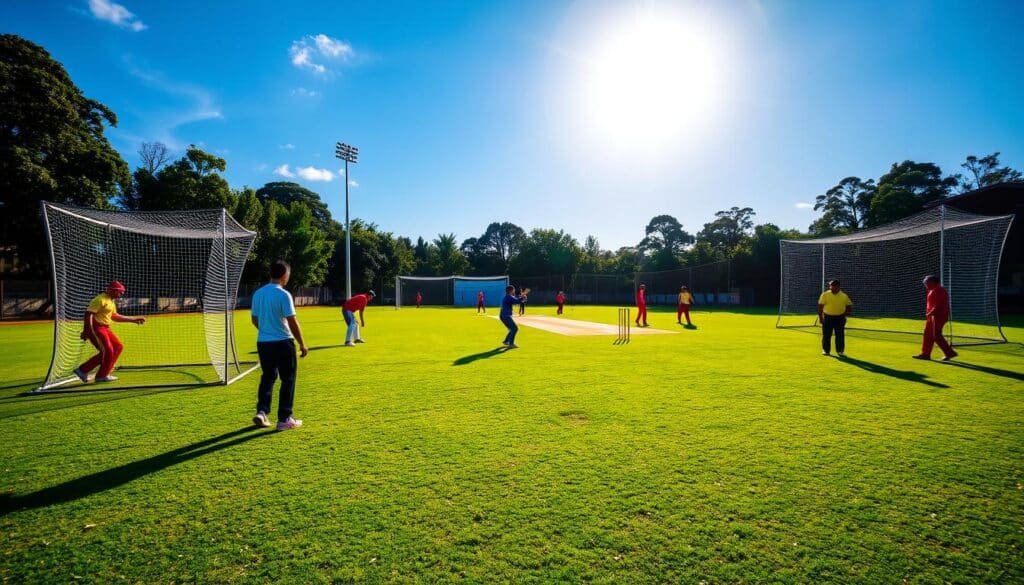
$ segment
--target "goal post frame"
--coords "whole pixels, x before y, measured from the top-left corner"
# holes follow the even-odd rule
[[[977,292],[968,297],[968,316],[964,318],[962,309],[960,326],[967,324],[967,333],[961,332],[957,337],[972,345],[1007,343],[999,314],[998,281],[1003,251],[1015,216],[1011,214],[989,216],[967,212],[943,204],[885,225],[844,235],[803,240],[779,240],[779,266],[780,297],[776,328],[814,327],[820,324],[815,310],[811,324],[794,323],[784,324],[784,317],[806,315],[812,311],[792,309],[801,302],[790,299],[793,286],[805,292],[809,283],[794,281],[792,263],[801,261],[805,275],[808,267],[807,252],[801,256],[794,252],[804,246],[819,246],[821,291],[826,290],[827,266],[830,261],[837,277],[844,281],[842,270],[836,270],[836,258],[846,258],[851,254],[838,247],[838,256],[829,256],[829,247],[849,246],[860,255],[861,249],[856,247],[904,241],[919,248],[928,247],[927,237],[934,237],[929,253],[935,265],[929,265],[926,259],[918,268],[923,270],[922,274],[935,274],[950,292],[950,319],[947,325],[951,340],[953,332],[954,285],[961,290],[966,286]],[[976,238],[982,242],[981,249],[990,251],[975,275],[961,275],[960,282],[953,283],[955,267],[973,266],[967,259],[964,238]],[[857,301],[854,297],[854,316],[860,319],[909,318],[895,312],[905,312],[906,305],[899,305],[892,315],[876,308],[864,316],[857,313]],[[853,326],[846,329],[920,334],[919,330],[898,330],[894,328]],[[886,259],[875,256],[864,261],[884,267]],[[980,225],[987,225],[987,231],[962,232]],[[954,248],[960,242],[960,248],[954,249],[952,261],[948,250],[951,237]],[[987,332],[978,335],[980,328],[988,328]],[[985,312],[984,320],[978,317],[979,312]],[[986,289],[990,289],[991,297],[986,297]],[[984,252],[976,252],[975,256],[982,256]]]
[[[51,346],[51,357],[45,378],[31,394],[105,390],[199,387],[231,384],[259,368],[258,362],[239,360],[233,316],[245,261],[251,251],[257,234],[241,225],[223,209],[175,211],[149,211],[141,212],[93,209],[40,201],[44,230],[48,245],[53,292],[53,338]],[[193,380],[169,382],[116,383],[79,385],[69,388],[64,387],[80,380],[73,374],[67,376],[63,366],[58,370],[57,364],[66,332],[62,335],[61,328],[76,320],[65,318],[71,309],[58,288],[69,281],[68,262],[63,256],[58,263],[57,245],[53,239],[57,236],[51,227],[56,213],[96,226],[108,234],[107,243],[103,244],[105,254],[110,240],[109,235],[119,231],[141,237],[162,237],[183,241],[209,241],[209,255],[195,262],[195,266],[208,275],[211,268],[223,283],[221,290],[207,289],[224,296],[213,298],[214,303],[223,305],[207,311],[209,297],[200,292],[198,316],[210,317],[221,313],[223,341],[217,351],[223,351],[223,357],[210,355],[207,361],[182,360],[178,363],[118,364],[116,370],[158,370],[179,367],[193,367],[212,368],[215,379],[202,380],[200,376],[188,374]],[[153,227],[182,231],[181,235],[153,232],[137,226],[146,224],[148,218],[179,217],[184,213],[194,214],[215,224],[202,228],[191,228],[153,222]],[[126,217],[142,218],[143,223],[132,225],[103,220],[103,215],[122,214]],[[156,307],[158,313],[189,313],[180,309],[160,310],[159,300]],[[201,329],[209,344],[209,329],[204,325]],[[65,252],[61,243],[61,256]],[[173,357],[166,362],[174,362]]]

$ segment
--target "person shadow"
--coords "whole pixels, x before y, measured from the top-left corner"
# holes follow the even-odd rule
[[[899,370],[891,368],[874,363],[847,356],[843,358],[839,358],[841,362],[857,367],[874,374],[878,374],[918,383],[937,388],[949,388],[948,385],[935,381],[929,380],[927,375],[917,372],[909,370]]]
[[[1024,372],[1018,372],[985,366],[959,361],[953,361],[943,362],[938,362],[943,365],[947,365],[985,373],[996,376],[1004,377],[1013,380],[1020,381],[1024,381]]]
[[[142,477],[198,457],[241,444],[256,438],[271,436],[273,432],[256,432],[262,430],[251,425],[144,459],[101,471],[22,495],[0,494],[0,519],[18,510],[40,508],[70,502],[115,488]]]
[[[453,361],[453,366],[459,366],[468,364],[478,360],[490,358],[502,353],[503,353],[510,348],[504,346],[502,347],[461,357]]]

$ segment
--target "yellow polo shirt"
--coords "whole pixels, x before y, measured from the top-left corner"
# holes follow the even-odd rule
[[[854,305],[845,292],[841,291],[834,294],[829,290],[821,294],[819,298],[818,304],[824,306],[823,311],[825,315],[834,316],[841,316],[845,314],[847,307]]]
[[[96,296],[91,302],[85,312],[94,313],[94,320],[96,323],[109,326],[112,322],[112,316],[117,313],[115,301],[108,293],[104,292]]]
[[[680,292],[678,295],[678,304],[693,304],[693,299],[692,295],[688,292]]]

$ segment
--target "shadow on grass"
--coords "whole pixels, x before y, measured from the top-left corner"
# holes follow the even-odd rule
[[[27,386],[38,386],[40,382],[40,378],[30,378],[17,381],[13,381],[6,385],[0,386],[0,391],[24,387]]]
[[[139,389],[135,390],[115,389],[41,394],[23,393],[18,395],[0,399],[0,401],[19,399],[13,402],[5,402],[3,406],[11,411],[0,413],[0,420],[41,412],[47,412],[72,408],[170,392],[179,392],[203,387],[170,387],[166,388]]]
[[[509,349],[506,347],[501,347],[486,351],[469,355],[454,360],[452,365],[455,366],[465,365],[481,359],[486,359],[497,355],[503,353]]]
[[[338,348],[345,347],[344,343],[339,343],[341,344],[328,345],[314,346],[308,347],[308,351],[316,351],[320,350]]]
[[[264,437],[276,434],[251,426],[247,426],[164,453],[85,476],[20,496],[6,494],[0,495],[0,518],[13,512],[25,509],[40,508],[73,501],[123,485],[144,476],[204,455],[237,445],[259,437]]]
[[[841,362],[855,366],[871,373],[884,375],[905,380],[919,383],[938,388],[948,388],[949,386],[942,383],[929,380],[927,375],[918,372],[907,370],[898,370],[867,361],[849,357],[839,358]]]
[[[959,361],[953,361],[945,362],[939,361],[939,364],[957,367],[980,372],[986,373],[991,375],[1003,377],[1019,381],[1024,381],[1024,373],[967,363]]]

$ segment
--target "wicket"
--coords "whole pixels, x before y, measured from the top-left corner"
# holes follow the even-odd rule
[[[630,339],[630,329],[631,325],[629,308],[618,308],[618,335],[615,344],[620,344],[629,343]]]

